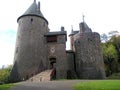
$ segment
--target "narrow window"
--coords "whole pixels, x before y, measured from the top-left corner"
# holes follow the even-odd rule
[[[33,18],[31,18],[31,24],[33,22]]]

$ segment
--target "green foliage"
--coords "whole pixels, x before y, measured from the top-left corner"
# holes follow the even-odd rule
[[[120,53],[120,36],[116,36],[118,37],[114,36],[112,37],[111,37],[110,41],[116,48],[119,53]]]
[[[13,86],[15,85],[13,84],[2,84],[4,85],[0,85],[0,90],[7,90]]]
[[[83,82],[79,83],[74,86],[74,90],[120,90],[120,80],[97,80],[95,81]]]
[[[113,36],[110,40],[111,43],[115,46],[119,56],[118,62],[120,62],[120,36],[115,37],[117,36]]]
[[[111,75],[107,78],[110,79],[120,79],[120,73],[115,73]]]
[[[9,79],[9,77],[12,66],[10,66],[4,69],[0,69],[0,81],[3,82],[8,83]]]
[[[120,36],[115,37],[117,36],[112,36],[111,39],[104,43],[102,43],[102,49],[103,53],[104,61],[106,65],[105,64],[106,69],[105,67],[106,71],[106,75],[108,76],[114,73],[120,72],[119,71],[120,66],[119,68],[120,58]]]
[[[102,46],[103,56],[105,60],[112,59],[117,60],[118,58],[117,50],[116,49],[114,45],[113,44],[105,43],[106,44],[102,44]]]
[[[106,72],[107,76],[108,76],[114,72],[118,70],[115,69],[117,68],[116,65],[117,67],[118,54],[116,49],[114,45],[110,43],[104,43],[103,45],[102,43],[102,48],[104,60],[105,64],[109,67],[107,69],[106,67]]]

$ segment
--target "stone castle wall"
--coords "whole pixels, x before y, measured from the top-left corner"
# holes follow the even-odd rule
[[[68,65],[67,70],[67,78],[70,79],[76,78],[76,74],[75,69],[76,71],[75,60],[75,55],[73,51],[71,50],[67,51],[66,50],[67,56],[67,67]]]
[[[34,16],[25,16],[20,19],[19,18],[18,25],[19,23],[18,27],[17,40],[16,44],[16,48],[14,60],[15,63],[18,71],[17,70],[18,74],[18,77],[21,79],[26,79],[32,76],[41,71],[45,70],[47,66],[46,63],[46,47],[44,37],[44,35],[47,31],[48,33],[48,27],[46,21],[38,17]],[[12,71],[14,74],[14,69]]]
[[[66,46],[66,40],[65,35],[58,35],[57,38],[57,42],[48,42],[47,45],[47,59],[48,63],[47,61],[48,67],[49,70],[50,68],[50,60],[51,58],[55,58],[56,60],[55,66],[56,72],[56,78],[59,79],[66,78],[67,76],[67,63],[66,52],[66,48],[65,50]]]
[[[59,32],[49,32],[48,26],[48,22],[44,17],[40,10],[40,3],[36,4],[36,0],[34,0],[34,2],[24,14],[18,18],[18,30],[16,44],[15,55],[14,60],[14,64],[13,68],[11,72],[10,79],[13,82],[18,81],[25,80],[45,70],[54,68],[56,69],[56,73],[55,75],[57,79],[68,78],[76,78],[76,77],[84,79],[98,79],[105,78],[105,75],[104,66],[102,53],[100,45],[100,35],[97,33],[93,33],[91,29],[89,28],[85,22],[80,23],[79,28],[80,26],[80,32],[78,31],[73,31],[72,29],[72,33],[68,36],[70,36],[71,51],[66,51],[66,47],[67,33],[68,32],[64,31],[64,27],[61,27],[61,31]],[[50,37],[53,36],[52,38]],[[56,39],[57,36],[57,41]]]
[[[75,36],[75,54],[76,60],[75,58],[76,64],[76,69],[77,75],[79,78],[88,79],[100,79],[105,78],[104,66],[102,52],[101,53],[100,41],[100,37],[98,33],[88,32],[86,33],[79,33],[76,35]]]

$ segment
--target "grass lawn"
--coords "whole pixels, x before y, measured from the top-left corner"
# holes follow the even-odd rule
[[[0,90],[7,90],[11,87],[15,85],[13,84],[2,84],[4,85],[0,85]]]
[[[120,90],[120,80],[92,80],[94,81],[82,82],[75,85],[74,86],[74,90]]]

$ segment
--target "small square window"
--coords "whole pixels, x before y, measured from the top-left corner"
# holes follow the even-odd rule
[[[47,38],[47,42],[57,42],[57,36],[48,36]]]

